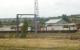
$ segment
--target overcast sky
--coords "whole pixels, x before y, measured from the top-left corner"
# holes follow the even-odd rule
[[[46,17],[55,16],[53,17],[58,16],[59,16],[63,14],[71,15],[72,14],[80,14],[80,0],[41,0],[37,1],[39,2],[39,15],[42,17]],[[29,14],[30,13],[34,13],[34,0],[0,0],[0,18],[9,18],[16,17],[16,14],[21,13]]]

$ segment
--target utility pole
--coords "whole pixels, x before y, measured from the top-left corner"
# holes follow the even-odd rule
[[[35,33],[39,32],[38,31],[38,22],[37,24],[38,20],[38,17],[39,13],[38,9],[39,11],[38,6],[38,0],[34,0],[34,15],[35,13],[34,18],[34,20],[35,24],[34,22],[35,29]]]
[[[19,15],[17,13],[16,17],[17,15],[16,25],[17,23],[17,35],[19,32]]]

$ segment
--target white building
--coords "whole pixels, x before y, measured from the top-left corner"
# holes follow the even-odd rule
[[[48,20],[45,24],[46,30],[49,31],[59,31],[72,30],[77,30],[76,25],[75,23],[69,23],[61,19],[52,19]]]
[[[24,24],[25,23],[20,23],[19,25],[21,31],[21,28]],[[28,27],[28,31],[31,31],[31,27]]]
[[[16,29],[12,27],[14,26],[2,26],[4,27],[0,27],[0,31],[15,31]]]

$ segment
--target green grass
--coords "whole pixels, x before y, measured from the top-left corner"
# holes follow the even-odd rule
[[[26,38],[58,38],[62,39],[60,38],[65,39],[63,38],[68,39],[80,39],[80,33],[36,33],[38,34],[32,33],[26,33]],[[16,33],[0,33],[0,37],[3,38],[1,37],[6,38],[15,38],[16,37]]]

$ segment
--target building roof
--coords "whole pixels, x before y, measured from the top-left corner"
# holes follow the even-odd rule
[[[20,23],[19,26],[23,26],[23,23]]]
[[[47,23],[56,23],[60,21],[61,20],[63,19],[51,19],[46,22]]]

